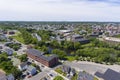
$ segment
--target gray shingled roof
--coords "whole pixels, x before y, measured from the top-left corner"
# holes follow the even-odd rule
[[[37,69],[33,66],[28,66],[27,70],[30,71],[34,70],[32,69]]]
[[[120,80],[120,73],[115,71],[111,69],[107,69],[107,71],[103,74],[99,72],[96,72],[95,74],[96,76],[104,79],[105,80]]]
[[[21,69],[22,68],[25,67],[28,63],[29,62],[24,62],[20,64]]]
[[[27,52],[28,53],[32,54],[36,56],[40,56],[44,54],[45,53],[35,49],[28,49]]]
[[[82,38],[81,39],[77,39],[74,41],[78,42],[89,41],[88,39]]]
[[[73,38],[78,38],[76,37],[83,38],[83,36],[78,34],[72,35]]]
[[[40,51],[39,51],[35,49],[28,49],[27,52],[28,53],[41,58],[47,61],[49,61],[58,56],[55,55],[48,56],[42,55],[45,53]]]
[[[15,80],[14,76],[12,75],[14,74],[11,74],[7,76],[7,80]]]
[[[103,79],[108,80],[120,80],[120,73],[117,72],[110,69],[109,69],[104,73],[103,78]]]

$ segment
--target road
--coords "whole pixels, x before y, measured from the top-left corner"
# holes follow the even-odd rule
[[[39,80],[45,77],[49,78],[47,79],[49,80],[53,80],[55,78],[53,77],[52,77],[48,74],[52,74],[50,73],[55,74],[56,77],[57,75],[63,77],[64,80],[69,80],[69,79],[58,73],[52,69],[50,68],[46,68],[46,70],[44,69],[45,70],[41,72],[34,76],[33,77],[24,79],[25,80],[38,80],[39,78]]]
[[[27,78],[23,80],[38,80],[38,77],[39,77],[39,80],[45,77],[49,78],[48,80],[53,80],[56,76],[60,76],[63,77],[64,80],[70,80],[66,77],[58,73],[54,69],[54,68],[49,68],[49,67],[45,66],[43,64],[41,64],[42,63],[36,62],[36,61],[34,62],[36,65],[39,65],[42,71],[43,71],[32,77],[31,78]],[[50,76],[51,73],[53,76]],[[29,61],[31,61],[30,58]],[[44,67],[43,67],[44,66]]]

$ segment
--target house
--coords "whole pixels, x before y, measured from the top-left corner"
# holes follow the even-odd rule
[[[85,72],[80,72],[79,71],[77,80],[94,80],[94,76],[91,75]]]
[[[73,76],[77,73],[76,72],[75,69],[71,68],[71,70],[70,75]]]
[[[70,73],[71,69],[71,67],[64,65],[62,67],[62,71],[68,74]]]
[[[52,67],[58,64],[58,59],[57,55],[46,56],[42,54],[44,54],[44,52],[39,51],[35,49],[28,49],[26,52],[28,57],[38,62],[39,62],[44,65],[50,67]]]
[[[3,31],[3,34],[7,34],[7,31]]]
[[[73,34],[75,35],[72,35],[66,38],[68,39],[65,40],[69,40],[73,42],[79,42],[83,44],[91,42],[89,40],[78,34]]]
[[[10,56],[13,54],[13,50],[9,48],[6,48],[4,51]]]
[[[96,72],[95,74],[96,76],[105,80],[120,80],[120,73],[115,71],[111,69],[107,69],[105,73]]]
[[[7,76],[7,80],[15,80],[14,76],[11,74]]]
[[[58,36],[57,35],[56,40],[59,42],[64,41],[66,39],[64,37]]]
[[[88,37],[93,38],[99,37],[99,35],[97,34],[89,34]]]
[[[15,32],[11,30],[12,31],[8,31],[7,34],[11,35],[15,34]]]
[[[28,67],[28,62],[25,62],[21,63],[19,66],[18,64],[18,68],[22,71],[27,69]]]
[[[40,36],[36,33],[33,33],[33,37],[34,37],[39,41],[41,41],[42,40]]]
[[[0,40],[6,40],[7,38],[4,34],[0,34]]]
[[[76,73],[75,69],[72,68],[68,66],[64,65],[62,67],[62,71],[72,76],[74,76]]]
[[[85,44],[90,42],[90,40],[83,38],[81,39],[76,39],[75,42],[80,42],[81,44]]]
[[[0,45],[0,49],[3,49],[3,47],[4,46]]]
[[[71,36],[71,40],[73,41],[77,41],[75,40],[80,39],[84,38],[84,37],[78,34],[75,34]]]
[[[27,71],[31,76],[32,74],[32,76],[36,74],[37,72],[36,68],[32,66],[28,66]]]
[[[57,32],[62,35],[66,35],[65,34],[73,32],[72,30],[58,30]]]

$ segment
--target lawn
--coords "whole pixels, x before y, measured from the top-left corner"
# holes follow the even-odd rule
[[[57,76],[52,80],[64,80],[61,76]]]
[[[19,34],[15,36],[10,36],[13,38],[22,43],[24,43],[24,39],[23,39],[21,34]]]
[[[63,72],[62,72],[61,68],[59,68],[55,69],[56,73],[57,71],[58,73],[63,75],[64,76],[68,75],[67,74]]]

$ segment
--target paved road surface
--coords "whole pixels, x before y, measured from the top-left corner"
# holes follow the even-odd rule
[[[80,61],[78,62],[72,61],[74,62],[65,62],[65,64],[73,68],[74,68],[79,71],[85,71],[89,73],[94,75],[96,71],[99,71],[103,73],[109,68],[110,68],[116,71],[120,72],[120,66],[118,65],[107,65],[99,64],[91,62]]]

